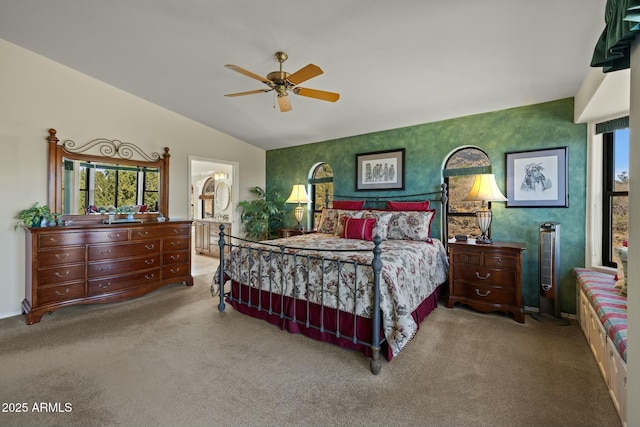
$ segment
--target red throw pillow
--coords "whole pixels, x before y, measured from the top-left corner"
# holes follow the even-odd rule
[[[424,211],[429,210],[430,203],[429,199],[424,201],[416,202],[407,202],[391,201],[387,201],[387,209],[394,211]]]
[[[365,202],[364,200],[360,201],[340,200],[333,200],[332,204],[334,209],[357,210],[359,210],[363,208]]]
[[[360,218],[344,217],[344,223],[343,234],[341,237],[349,239],[356,239],[369,241],[373,241],[373,232],[376,222],[376,218]]]

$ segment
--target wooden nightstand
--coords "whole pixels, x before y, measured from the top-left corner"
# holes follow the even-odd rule
[[[312,233],[316,232],[312,230],[299,230],[292,228],[287,228],[285,229],[279,229],[277,230],[279,238],[283,238]]]
[[[468,305],[482,312],[501,311],[512,313],[517,322],[524,323],[524,315],[522,301],[521,287],[522,253],[526,248],[525,243],[511,242],[496,242],[486,245],[482,245],[469,242],[449,242],[450,269],[449,274],[449,294],[446,306],[451,308],[458,302]]]

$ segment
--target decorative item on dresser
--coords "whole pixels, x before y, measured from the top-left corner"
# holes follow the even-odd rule
[[[301,207],[301,202],[306,204],[311,202],[306,192],[304,184],[295,184],[292,189],[292,191],[285,203],[298,203],[294,211],[294,215],[297,222],[297,224],[294,228],[301,231],[304,230],[304,226],[300,225],[303,218],[305,208]]]
[[[450,263],[449,278],[449,294],[446,306],[451,308],[458,302],[468,305],[482,312],[501,311],[512,313],[517,322],[524,323],[524,316],[521,292],[521,275],[522,253],[526,248],[525,243],[509,242],[494,242],[490,245],[477,245],[472,241],[464,242],[450,241],[448,246]]]
[[[38,323],[44,314],[70,305],[121,301],[142,295],[168,283],[183,283],[189,286],[194,285],[191,270],[191,221],[168,220],[169,149],[165,147],[162,156],[158,153],[147,154],[133,144],[116,140],[96,139],[77,147],[73,141],[67,140],[59,144],[55,129],[49,129],[47,140],[49,151],[48,178],[48,205],[57,212],[63,212],[64,223],[73,225],[39,228],[25,226],[26,252],[25,296],[22,306],[28,324]],[[119,214],[108,215],[106,210],[84,209],[95,204],[95,195],[74,187],[80,179],[79,174],[98,163],[104,170],[135,169],[140,174],[153,174],[158,186],[143,196],[155,201],[154,212]],[[88,212],[77,216],[78,211]]]
[[[494,174],[480,174],[475,176],[475,179],[471,189],[468,194],[463,200],[466,201],[478,201],[482,202],[480,209],[476,211],[476,222],[481,232],[481,236],[475,240],[477,244],[491,244],[492,240],[488,234],[492,219],[492,215],[491,211],[488,207],[488,202],[497,201],[507,201],[506,197],[502,194],[497,186]]]

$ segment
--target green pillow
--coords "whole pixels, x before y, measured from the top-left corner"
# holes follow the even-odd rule
[[[619,295],[627,296],[627,276],[628,278],[627,269],[627,257],[628,247],[616,247],[615,252],[619,259],[622,264],[624,278],[622,286],[619,291]]]

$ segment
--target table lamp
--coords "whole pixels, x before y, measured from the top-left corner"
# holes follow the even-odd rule
[[[481,236],[476,239],[476,243],[483,244],[491,244],[492,241],[487,234],[492,220],[492,214],[488,207],[487,202],[494,201],[507,201],[507,198],[502,194],[497,185],[493,174],[480,174],[475,177],[473,185],[467,196],[462,200],[467,201],[482,201],[481,208],[476,211],[476,222],[481,231]]]
[[[295,227],[296,230],[303,230],[304,228],[301,224],[303,217],[304,213],[304,209],[301,205],[301,203],[310,203],[311,201],[308,196],[306,192],[304,184],[295,184],[289,197],[286,201],[286,203],[296,203],[299,205],[295,208],[294,213],[295,219],[297,220],[297,224]]]

